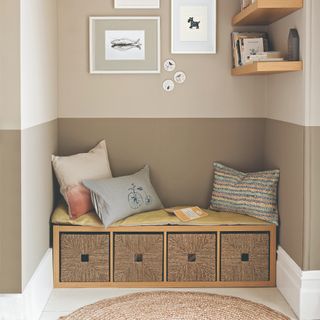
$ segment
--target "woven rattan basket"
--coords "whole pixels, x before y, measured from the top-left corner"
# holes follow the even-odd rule
[[[269,280],[269,233],[221,233],[221,281],[265,281]]]
[[[180,281],[216,281],[216,233],[168,233],[168,269],[167,280],[175,282]]]
[[[94,282],[109,281],[109,233],[96,233],[92,234],[84,233],[61,233],[60,248],[61,255],[60,260],[60,280],[63,282]]]
[[[125,234],[117,233],[114,236],[114,281],[123,282],[157,282],[163,280],[163,234],[159,233],[142,234],[144,233],[135,234],[129,233]]]

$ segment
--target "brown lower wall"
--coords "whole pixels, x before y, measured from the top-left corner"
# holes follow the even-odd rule
[[[305,129],[309,131],[308,136],[310,139],[310,163],[309,161],[310,169],[310,213],[308,221],[310,232],[308,239],[309,251],[306,256],[308,260],[306,264],[309,270],[320,270],[320,230],[319,232],[320,224],[320,127],[311,127]]]
[[[213,176],[212,167],[213,161],[220,161],[241,170],[255,170],[273,168],[280,168],[281,174],[279,189],[280,228],[279,235],[280,244],[302,269],[320,269],[318,250],[320,241],[316,228],[319,223],[320,198],[313,194],[313,207],[311,217],[310,246],[304,250],[304,239],[309,235],[304,233],[304,169],[305,127],[269,119],[109,119],[76,118],[78,119],[59,119],[59,154],[64,155],[87,151],[102,139],[106,139],[108,147],[111,165],[114,176],[118,176],[133,173],[147,163],[151,166],[152,179],[156,189],[166,206],[181,204],[195,204],[206,207],[210,198],[212,180]],[[320,158],[319,152],[314,151],[312,155],[314,176],[312,180],[314,190],[319,190],[320,182],[317,173],[317,164]],[[320,140],[320,128],[313,129],[313,151]],[[308,250],[309,264],[303,260]]]
[[[56,120],[23,130],[9,131],[0,131],[0,202],[1,206],[0,215],[0,293],[21,293],[36,269],[49,246],[50,231],[49,221],[53,206],[53,177],[51,165],[51,154],[57,152],[57,135],[58,122]]]
[[[21,292],[21,216],[20,212],[21,206],[21,189],[20,185],[21,179],[21,138],[19,130],[0,130],[0,202],[1,206],[0,213],[0,293],[17,293]]]
[[[166,206],[181,204],[195,204],[206,207],[210,198],[212,180],[213,176],[212,165],[213,161],[220,161],[241,170],[259,170],[265,168],[281,168],[281,178],[279,191],[280,201],[280,244],[299,265],[305,269],[320,269],[318,250],[320,243],[318,228],[320,224],[320,198],[316,192],[320,187],[320,152],[318,147],[320,139],[320,128],[308,128],[274,120],[256,119],[61,119],[22,131],[0,131],[0,201],[1,205],[0,218],[0,293],[18,293],[31,276],[48,246],[49,232],[48,220],[52,204],[52,181],[50,159],[51,152],[65,155],[87,151],[101,139],[106,139],[112,169],[115,176],[129,174],[137,170],[147,163],[151,166],[152,179],[159,194]],[[311,149],[310,162],[311,180],[311,191],[310,234],[304,235],[304,142],[307,129],[309,131]],[[21,206],[25,213],[23,221],[24,236],[23,243],[24,253],[21,252]],[[309,237],[310,243],[307,254],[303,251],[304,237]],[[21,164],[23,169],[22,177],[23,195],[21,204]],[[303,263],[303,255],[308,257],[307,263]],[[36,225],[37,233],[33,232]]]
[[[146,164],[150,164],[152,179],[154,185],[165,205],[169,206],[181,204],[196,204],[206,208],[209,201],[213,176],[212,165],[214,161],[220,161],[241,170],[253,170],[262,169],[263,163],[264,119],[145,119],[81,119],[59,119],[59,152],[62,156],[78,152],[86,152],[102,139],[106,139],[112,171],[115,176],[130,174],[136,171]]]
[[[279,198],[280,224],[280,245],[300,267],[303,267],[304,222],[304,133],[305,127],[274,120],[266,119],[265,132],[265,147],[264,156],[266,168],[280,168]]]

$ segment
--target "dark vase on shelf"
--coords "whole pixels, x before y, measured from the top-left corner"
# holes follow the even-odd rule
[[[288,40],[288,60],[291,61],[299,61],[300,55],[299,51],[300,43],[299,35],[297,29],[290,29]]]

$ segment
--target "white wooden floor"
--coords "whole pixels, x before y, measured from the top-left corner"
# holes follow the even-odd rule
[[[104,299],[123,295],[136,292],[158,290],[156,289],[54,289],[42,315],[41,320],[56,320],[61,316],[66,315],[81,307],[95,302]],[[264,304],[287,315],[292,319],[297,319],[289,306],[279,291],[275,288],[215,288],[209,289],[170,289],[168,290],[183,291],[198,291],[218,294],[235,296]]]

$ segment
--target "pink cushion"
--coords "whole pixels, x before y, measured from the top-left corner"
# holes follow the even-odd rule
[[[92,210],[93,208],[90,196],[90,192],[82,183],[83,180],[92,179],[98,179],[111,178],[112,176],[109,163],[107,150],[105,141],[101,141],[98,145],[87,153],[83,153],[64,157],[52,156],[52,161],[55,173],[60,185],[60,191],[67,202],[69,214],[72,219],[75,219]]]

